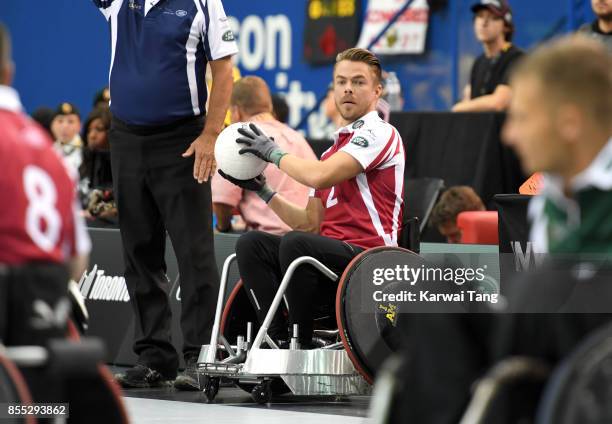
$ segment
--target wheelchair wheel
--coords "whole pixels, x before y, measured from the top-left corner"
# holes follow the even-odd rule
[[[6,404],[10,403],[26,405],[32,404],[31,394],[21,373],[15,365],[6,357],[0,355],[0,403]],[[6,423],[11,423],[15,424],[20,423],[34,423],[37,421],[31,416],[26,416],[21,418],[7,419]]]
[[[252,398],[256,403],[261,404],[265,404],[270,402],[272,398],[273,394],[271,386],[271,380],[264,380],[264,381],[256,385],[253,389],[251,393]]]
[[[220,331],[231,344],[235,343],[238,335],[243,335],[246,339],[247,323],[249,322],[253,323],[252,336],[254,338],[259,328],[256,314],[249,300],[241,279],[235,285],[229,294],[225,302],[225,306],[223,310],[220,328]]]
[[[423,258],[407,249],[396,247],[380,247],[367,250],[354,258],[344,271],[339,283],[336,298],[336,318],[342,341],[348,355],[358,372],[371,384],[377,371],[383,362],[401,345],[400,341],[403,336],[397,321],[407,323],[406,316],[399,320],[402,305],[398,302],[376,302],[372,300],[375,291],[384,289],[372,283],[373,269],[388,266],[405,265],[412,268],[419,268],[427,263]]]

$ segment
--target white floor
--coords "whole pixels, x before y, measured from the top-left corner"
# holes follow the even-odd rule
[[[208,404],[124,397],[131,423],[135,424],[156,423],[172,424],[176,423],[183,424],[209,423],[220,424],[314,424],[328,423],[339,424],[367,424],[369,420],[359,417],[354,417],[335,415],[277,410]]]

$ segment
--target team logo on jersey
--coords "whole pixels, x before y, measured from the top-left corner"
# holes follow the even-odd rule
[[[182,17],[180,18],[187,16],[188,12],[184,10],[177,10],[175,13],[177,17]]]
[[[364,122],[363,120],[359,120],[355,122],[352,127],[353,129],[357,129],[361,128],[364,124]]]
[[[142,9],[142,5],[139,4],[133,0],[132,0],[128,3],[128,7],[133,10],[140,10]]]
[[[368,142],[365,138],[359,136],[352,139],[351,142],[352,143],[361,147],[368,147],[369,143]]]
[[[223,34],[222,39],[223,41],[230,42],[235,40],[235,37],[232,31],[230,29]]]

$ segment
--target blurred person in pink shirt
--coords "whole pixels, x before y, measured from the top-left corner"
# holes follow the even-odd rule
[[[253,76],[246,76],[235,82],[232,93],[230,107],[232,123],[241,122],[253,122],[279,145],[283,151],[288,152],[305,159],[317,159],[309,144],[301,134],[275,119],[272,113],[272,100],[269,88],[263,79]],[[235,208],[239,211],[249,230],[256,230],[281,235],[291,230],[255,193],[238,187],[215,173],[212,179],[212,192],[213,210],[217,218],[216,231],[227,232],[232,230],[232,215]],[[269,166],[264,172],[268,185],[287,199],[301,207],[305,207],[308,201],[309,189],[280,171],[277,167]]]

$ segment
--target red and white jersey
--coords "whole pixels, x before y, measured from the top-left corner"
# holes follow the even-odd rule
[[[76,185],[63,161],[53,147],[52,142],[42,129],[28,117],[22,113],[18,95],[12,88],[0,85],[0,198],[2,202],[0,209],[0,263],[11,266],[40,261],[58,263],[63,263],[71,257],[89,252],[91,244],[76,201]]]
[[[338,151],[347,152],[360,163],[364,171],[355,177],[327,189],[311,190],[311,196],[320,198],[325,209],[325,213],[320,230],[321,235],[367,248],[379,246],[396,246],[402,218],[405,154],[402,140],[397,130],[391,125],[379,118],[377,112],[373,111],[353,123],[338,130],[334,135],[334,144],[320,158],[324,161]]]

